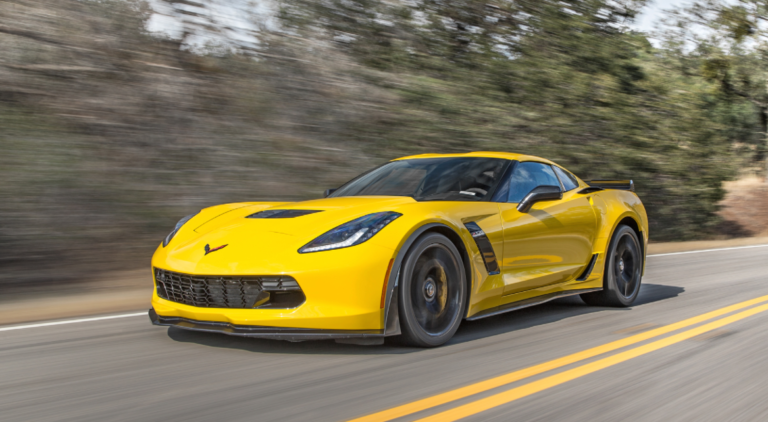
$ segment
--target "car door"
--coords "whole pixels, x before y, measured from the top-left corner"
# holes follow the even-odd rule
[[[585,267],[591,259],[593,243],[596,231],[596,218],[591,204],[585,196],[578,193],[578,182],[565,177],[566,173],[558,167],[538,162],[518,162],[500,190],[502,198],[498,197],[502,219],[504,243],[502,265],[504,285],[503,295],[507,295],[549,285],[561,283],[578,276],[577,272]],[[528,212],[517,211],[517,205],[533,188],[544,185],[560,186],[563,195],[562,199],[535,203]],[[563,184],[555,173],[555,169],[566,180]]]

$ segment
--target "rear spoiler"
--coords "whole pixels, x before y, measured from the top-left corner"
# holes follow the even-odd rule
[[[609,189],[635,191],[633,180],[584,180],[591,188],[601,189]]]

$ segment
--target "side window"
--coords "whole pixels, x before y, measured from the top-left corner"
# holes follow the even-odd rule
[[[560,184],[550,165],[534,162],[523,162],[516,165],[509,181],[509,190],[508,197],[506,202],[519,203],[530,191],[539,186],[546,185],[556,186],[560,187]]]
[[[569,191],[578,187],[578,183],[575,177],[570,173],[556,166],[553,166],[554,169],[562,183],[565,189],[565,191]]]

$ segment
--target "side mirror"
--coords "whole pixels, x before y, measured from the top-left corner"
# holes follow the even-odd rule
[[[535,188],[525,196],[523,200],[518,204],[517,208],[518,212],[527,213],[535,203],[542,201],[558,200],[562,198],[563,195],[560,186],[543,185]]]
[[[326,189],[324,193],[324,198],[328,197],[329,196],[337,190],[337,189],[333,188],[335,189]]]

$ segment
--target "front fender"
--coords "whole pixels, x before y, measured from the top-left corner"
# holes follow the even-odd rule
[[[421,226],[415,228],[403,240],[393,261],[387,282],[384,294],[386,298],[384,309],[385,309],[383,326],[385,327],[385,336],[401,335],[399,320],[398,285],[400,270],[410,248],[419,237],[430,230],[450,230],[455,232],[451,227],[441,222],[429,222]]]
[[[501,275],[489,275],[485,267],[483,255],[464,224],[471,221],[483,226],[498,256],[503,248],[503,235],[497,203],[445,203],[436,208],[434,203],[421,203],[400,211],[405,215],[396,221],[408,229],[397,231],[399,238],[384,236],[377,241],[388,242],[388,246],[397,250],[384,293],[386,298],[383,319],[387,335],[399,335],[397,292],[400,270],[409,249],[420,236],[429,231],[436,231],[447,236],[457,247],[462,255],[467,283],[468,300],[467,314],[475,312],[479,309],[488,306],[488,301],[498,301],[503,284]]]

